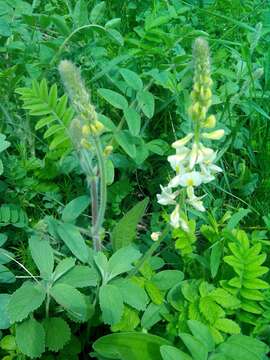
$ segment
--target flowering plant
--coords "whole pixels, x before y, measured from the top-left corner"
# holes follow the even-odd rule
[[[208,183],[214,180],[217,173],[223,172],[221,168],[214,163],[217,157],[217,152],[203,144],[203,140],[218,140],[223,137],[224,133],[222,129],[207,132],[206,129],[213,129],[216,125],[216,118],[214,114],[208,115],[208,111],[212,103],[212,94],[211,90],[212,82],[210,68],[209,48],[207,42],[201,38],[195,40],[193,55],[195,69],[193,89],[191,93],[192,102],[189,109],[189,113],[193,126],[193,131],[189,133],[184,137],[174,142],[172,146],[177,152],[167,158],[172,168],[176,173],[166,187],[161,186],[162,193],[157,195],[158,202],[162,205],[176,205],[170,216],[170,224],[175,228],[182,228],[184,231],[189,232],[189,226],[184,213],[180,208],[181,198],[188,205],[203,213],[206,210],[202,200],[203,196],[196,196],[194,189],[203,184]]]

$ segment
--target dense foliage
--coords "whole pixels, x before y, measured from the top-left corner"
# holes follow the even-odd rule
[[[0,0],[0,175],[0,357],[4,360],[39,358],[46,360],[98,359],[147,360],[267,360],[270,343],[270,264],[269,247],[270,217],[270,87],[270,2],[266,0],[146,0],[142,1],[52,0]]]

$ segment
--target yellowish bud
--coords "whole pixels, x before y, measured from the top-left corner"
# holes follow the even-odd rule
[[[109,145],[105,147],[104,151],[104,155],[107,157],[111,154],[113,150],[113,146]]]
[[[97,121],[93,124],[90,124],[90,126],[91,130],[94,135],[98,135],[104,130],[104,126],[101,122]]]
[[[204,92],[204,98],[207,100],[211,99],[212,95],[212,93],[210,89],[211,88],[207,88]]]
[[[161,234],[161,232],[154,232],[151,234],[151,238],[153,241],[157,241],[159,238]]]
[[[85,149],[90,150],[92,147],[90,143],[84,138],[83,138],[80,143],[81,146]]]
[[[82,132],[83,136],[88,137],[91,132],[90,127],[87,125],[83,125],[82,130]]]
[[[206,120],[203,125],[206,128],[214,128],[216,125],[216,119],[215,115],[210,115]]]
[[[224,135],[224,130],[222,129],[218,130],[217,130],[210,133],[202,133],[202,137],[207,138],[205,139],[217,140],[221,139]]]
[[[179,148],[183,147],[185,145],[191,140],[194,135],[193,133],[190,133],[183,138],[176,141],[172,144],[172,147],[176,149]]]

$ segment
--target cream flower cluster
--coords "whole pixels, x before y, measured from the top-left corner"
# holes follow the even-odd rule
[[[206,116],[212,101],[211,85],[209,53],[208,46],[205,40],[200,38],[195,41],[194,50],[195,70],[193,90],[191,94],[192,102],[189,111],[190,116],[193,122],[193,127],[194,131],[188,134],[183,138],[174,142],[172,146],[177,153],[168,157],[168,161],[175,172],[175,176],[170,181],[166,187],[161,186],[161,194],[157,195],[158,202],[162,205],[175,205],[175,209],[170,216],[170,223],[175,229],[180,227],[185,231],[189,232],[189,227],[183,212],[181,212],[178,198],[180,194],[184,192],[186,203],[197,210],[203,212],[205,208],[202,200],[203,196],[199,197],[195,195],[195,189],[201,185],[208,183],[214,180],[217,173],[223,172],[221,168],[215,164],[217,152],[203,144],[203,139],[214,140],[219,140],[224,134],[224,130],[216,130],[209,132],[204,131],[215,127],[216,123],[216,119],[214,115]]]

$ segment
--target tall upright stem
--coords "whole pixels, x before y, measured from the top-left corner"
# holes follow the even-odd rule
[[[98,162],[99,176],[99,197],[98,212],[97,217],[95,223],[93,220],[93,226],[92,230],[93,242],[95,251],[100,251],[102,248],[102,227],[104,220],[105,213],[107,200],[107,186],[105,160],[102,150],[102,146],[98,137],[94,137],[94,141],[96,149],[96,153]]]

